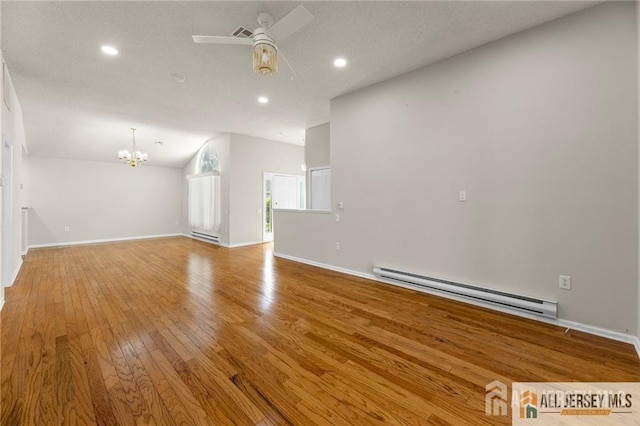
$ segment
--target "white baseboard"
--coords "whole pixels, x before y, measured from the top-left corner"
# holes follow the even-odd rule
[[[435,290],[432,291],[419,286],[387,280],[374,275],[322,263],[302,258],[292,256],[280,253],[274,252],[274,256],[293,261],[358,277],[434,295],[451,299],[514,315],[558,326],[563,328],[575,330],[631,344],[635,347],[638,356],[640,359],[640,337],[634,336],[629,334],[590,325],[562,319],[558,319],[546,318],[521,312],[516,312],[493,305],[471,300]]]
[[[640,358],[640,335],[636,337],[635,338],[634,345],[637,353]],[[638,333],[640,334],[640,332]]]
[[[268,241],[258,241],[242,243],[233,244],[229,244],[221,242],[206,241],[195,237],[189,234],[182,233],[180,235],[200,241],[206,242],[212,244],[221,246],[227,248],[235,248],[261,244],[268,243]]]
[[[15,282],[23,264],[23,262],[22,258],[19,258],[19,261],[13,274],[11,280],[11,284],[12,286]]]
[[[1,300],[0,301],[0,312],[1,312],[3,307],[5,303],[5,300],[3,299]]]
[[[232,248],[243,247],[248,246],[261,244],[268,243],[264,241],[256,241],[252,242],[240,243],[235,244],[225,245],[225,247],[230,248]]]
[[[172,237],[184,235],[180,233],[176,233],[174,234],[164,234],[143,236],[127,237],[114,238],[108,239],[86,240],[67,242],[52,243],[31,245],[30,244],[29,249],[38,248],[58,247],[65,246],[79,245],[92,244],[114,242],[135,240],[139,240]]]
[[[23,262],[22,258],[19,258],[19,261],[12,275],[11,280],[9,284],[5,285],[5,289],[6,287],[10,287],[14,284],[17,277],[19,273],[22,266]]]

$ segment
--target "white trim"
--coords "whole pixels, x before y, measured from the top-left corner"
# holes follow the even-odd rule
[[[251,242],[232,244],[223,244],[225,247],[230,248],[235,248],[248,246],[262,244],[269,243],[272,241],[253,241],[255,242]]]
[[[18,264],[15,269],[13,275],[12,274],[11,285],[13,285],[14,284],[20,271],[23,264],[23,261],[21,257],[20,256]]]
[[[19,261],[14,271],[10,281],[11,282],[4,286],[6,287],[10,287],[14,284],[17,277],[20,271],[23,262],[22,258],[19,258]]]
[[[28,254],[30,247],[27,247],[26,250],[21,253],[21,256],[26,256]]]
[[[274,252],[273,253],[274,256],[297,262],[319,267],[325,269],[343,273],[349,275],[356,276],[362,278],[379,281],[374,275],[339,267],[318,262],[302,258],[300,258],[280,253]]]
[[[330,210],[320,210],[298,209],[276,208],[272,209],[275,211],[282,212],[305,213],[322,214],[330,214],[333,212]]]
[[[227,248],[235,248],[262,244],[269,243],[272,241],[258,241],[242,243],[232,244],[228,244],[221,241],[216,243],[217,242],[201,239],[196,237],[189,234],[182,233],[181,235],[195,240],[209,243],[215,245],[221,246]]]
[[[28,249],[37,248],[42,248],[55,247],[76,245],[80,245],[101,243],[114,242],[135,240],[139,240],[161,238],[173,237],[185,235],[181,233],[175,233],[173,234],[163,234],[144,236],[126,237],[105,239],[89,240],[66,242],[53,243],[30,245]]]
[[[274,252],[273,256],[350,275],[383,283],[401,287],[446,298],[455,300],[522,317],[535,320],[568,329],[571,329],[630,344],[634,346],[640,359],[640,338],[626,333],[621,332],[590,325],[562,319],[554,319],[542,317],[521,312],[516,312],[493,305],[484,303],[480,301],[474,301],[457,297],[448,293],[444,293],[409,284],[401,283],[383,279],[370,274],[325,264],[280,253]]]
[[[3,299],[1,300],[0,301],[0,312],[1,312],[3,307],[5,303],[5,300]]]
[[[186,176],[187,179],[202,178],[212,176],[221,176],[221,173],[218,171],[213,171],[215,172],[198,173],[190,174]]]
[[[640,330],[639,332],[639,336],[635,337],[635,340],[634,345],[637,353],[640,358]]]

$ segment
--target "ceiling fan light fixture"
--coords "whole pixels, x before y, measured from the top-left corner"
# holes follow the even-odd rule
[[[278,56],[277,49],[274,42],[265,34],[263,29],[261,34],[258,29],[256,32],[255,40],[253,48],[253,68],[256,73],[264,75],[272,75],[278,72]]]

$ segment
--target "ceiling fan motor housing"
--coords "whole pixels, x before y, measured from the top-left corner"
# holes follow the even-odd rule
[[[264,12],[260,12],[257,16],[257,21],[260,27],[267,28],[271,27],[273,24],[273,16],[268,13]]]

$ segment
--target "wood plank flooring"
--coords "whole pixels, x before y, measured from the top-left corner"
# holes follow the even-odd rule
[[[510,424],[510,417],[485,417],[485,385],[492,381],[640,381],[640,363],[632,346],[573,331],[566,334],[560,328],[272,257],[272,245],[227,249],[185,238],[172,238],[29,251],[16,284],[6,291],[6,303],[1,314],[1,425],[97,424],[102,425],[186,425],[435,424]]]

